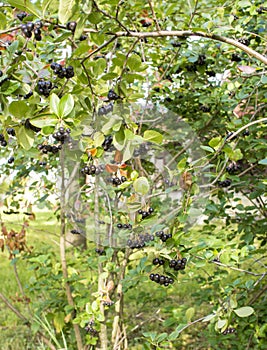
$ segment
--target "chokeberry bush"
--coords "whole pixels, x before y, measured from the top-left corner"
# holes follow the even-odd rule
[[[0,246],[4,266],[0,276],[7,281],[0,289],[0,303],[10,314],[0,316],[4,335],[0,341],[0,348],[27,349],[207,349],[266,349],[266,232],[267,228],[266,187],[267,183],[266,92],[266,14],[267,4],[258,0],[227,3],[222,1],[156,2],[97,0],[79,2],[71,0],[37,1],[8,0],[1,3],[0,20],[0,219],[1,223]],[[10,280],[17,284],[9,288]]]

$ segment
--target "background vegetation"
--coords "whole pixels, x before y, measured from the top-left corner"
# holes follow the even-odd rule
[[[103,1],[45,0],[30,1],[10,0],[1,3],[0,22],[0,72],[1,234],[0,305],[1,349],[217,349],[266,349],[266,257],[266,164],[266,83],[266,23],[267,3],[260,1],[189,1],[181,4],[176,1],[133,1],[107,0]],[[155,274],[168,277],[160,285]],[[172,264],[183,268],[174,270]]]

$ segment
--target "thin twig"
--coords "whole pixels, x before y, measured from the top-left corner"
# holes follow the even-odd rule
[[[160,28],[158,20],[155,13],[154,7],[152,1],[153,0],[148,0],[149,5],[152,13],[153,20],[155,24],[158,31],[161,31],[161,28]]]

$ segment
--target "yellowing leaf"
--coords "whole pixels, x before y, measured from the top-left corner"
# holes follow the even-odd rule
[[[134,190],[138,193],[142,195],[144,195],[148,193],[150,188],[149,183],[146,177],[140,177],[134,181],[133,184]]]

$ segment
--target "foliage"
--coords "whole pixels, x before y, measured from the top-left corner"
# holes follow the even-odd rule
[[[0,18],[0,128],[2,231],[0,248],[8,253],[18,287],[18,294],[0,289],[2,302],[18,316],[33,344],[33,348],[100,349],[173,349],[223,349],[266,348],[266,309],[263,296],[266,289],[266,117],[266,46],[265,23],[267,4],[259,1],[214,2],[192,1],[182,5],[176,1],[152,2],[110,0],[106,1],[40,0],[34,1],[10,0],[3,3]],[[31,227],[39,211],[45,209],[58,221],[54,233],[59,249],[35,242],[28,250],[27,240],[31,241]],[[9,218],[20,213],[32,220],[30,226],[24,219],[21,232]],[[151,274],[173,278],[174,283],[157,284]],[[185,259],[187,264],[176,270],[169,262]],[[23,266],[33,274],[25,280],[18,266]],[[76,237],[87,237],[86,248],[75,241]],[[162,267],[152,263],[155,257],[165,261]],[[41,225],[50,225],[45,218]],[[71,242],[74,246],[65,248]]]

